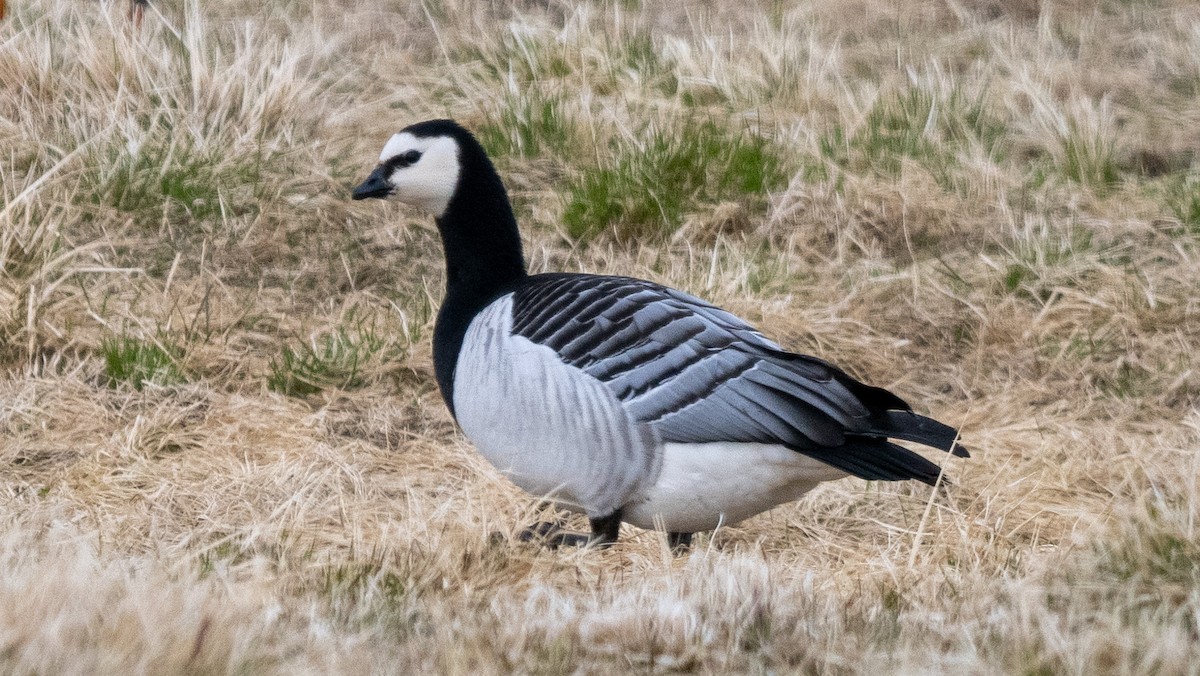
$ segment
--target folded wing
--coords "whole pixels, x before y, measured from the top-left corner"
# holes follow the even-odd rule
[[[888,391],[865,385],[820,359],[788,353],[739,318],[694,297],[640,279],[584,275],[540,275],[514,293],[513,332],[554,349],[564,361],[604,383],[622,401],[634,419],[652,428],[663,442],[701,443],[719,441],[778,443],[861,478],[881,480],[916,479],[933,485],[940,472],[937,465],[887,439],[907,440],[966,457],[953,428],[913,412],[905,402]]]

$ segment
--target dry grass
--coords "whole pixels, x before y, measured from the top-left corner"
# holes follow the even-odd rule
[[[695,3],[334,3],[155,3],[133,31],[123,3],[17,2],[0,28],[0,673],[304,673],[734,671],[1045,673],[1197,673],[1200,668],[1200,413],[1200,173],[1200,11],[1190,2],[925,2]],[[479,459],[454,428],[434,388],[428,342],[442,281],[435,231],[421,215],[346,200],[387,136],[411,121],[450,114],[482,132],[514,193],[533,267],[634,274],[697,292],[748,317],[790,347],[829,358],[962,429],[975,457],[947,464],[954,486],[933,498],[925,487],[844,480],[735,528],[700,537],[692,554],[671,558],[660,535],[628,529],[611,552],[546,551],[501,539],[537,517],[532,504]],[[690,145],[676,131],[713,123],[708,140]]]

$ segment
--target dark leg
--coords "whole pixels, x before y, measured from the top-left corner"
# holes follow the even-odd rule
[[[561,522],[541,522],[521,531],[518,537],[521,541],[542,541],[548,547],[553,549],[562,546],[586,546],[592,543],[598,547],[607,547],[617,541],[621,518],[621,510],[605,517],[589,519],[592,531],[590,535],[582,533],[563,531]]]
[[[552,549],[556,549],[561,546],[574,547],[583,547],[589,544],[591,540],[589,535],[582,533],[563,531],[559,531],[545,539],[546,546]]]
[[[615,543],[618,538],[622,512],[619,508],[618,510],[608,516],[589,519],[591,525],[592,531],[590,543],[598,546],[605,547]]]
[[[523,542],[536,541],[544,541],[549,539],[560,531],[563,524],[562,520],[551,502],[543,500],[538,503],[537,510],[544,513],[548,510],[553,510],[551,520],[536,523],[518,533],[518,539]]]
[[[670,548],[673,553],[681,553],[691,546],[693,533],[673,532],[668,532],[667,537],[668,543]]]
[[[543,521],[522,530],[518,535],[518,539],[523,542],[546,539],[550,538],[559,532],[561,528],[561,523],[552,521]]]

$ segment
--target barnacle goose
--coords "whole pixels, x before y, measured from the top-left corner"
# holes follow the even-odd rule
[[[864,384],[818,358],[789,353],[738,317],[683,292],[635,278],[565,273],[527,274],[517,224],[503,184],[486,153],[471,133],[450,119],[414,123],[389,139],[372,174],[352,192],[353,199],[394,198],[434,214],[443,244],[448,284],[434,331],[434,366],[442,397],[464,433],[485,457],[523,489],[590,518],[592,535],[555,532],[551,544],[613,543],[622,521],[644,528],[665,528],[672,546],[686,546],[693,533],[736,522],[801,496],[821,482],[852,475],[872,480],[914,479],[934,485],[941,468],[888,438],[915,442],[967,458],[954,428],[915,413],[896,394]]]

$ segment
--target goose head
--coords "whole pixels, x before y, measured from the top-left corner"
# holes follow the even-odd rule
[[[364,182],[353,190],[352,197],[357,200],[371,198],[394,199],[417,207],[435,216],[446,258],[448,285],[461,290],[466,289],[479,298],[484,298],[503,285],[526,275],[518,227],[503,183],[480,143],[471,133],[454,121],[442,119],[422,122],[406,127],[389,139],[381,152],[379,163]]]
[[[462,171],[464,142],[468,139],[473,142],[469,133],[455,122],[448,120],[432,120],[409,126],[392,136],[385,145],[380,155],[379,163],[366,180],[353,190],[352,197],[356,200],[373,198],[398,200],[426,211],[439,218],[443,216],[458,188]]]

